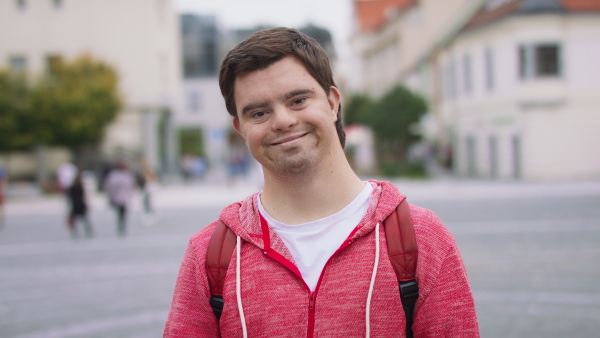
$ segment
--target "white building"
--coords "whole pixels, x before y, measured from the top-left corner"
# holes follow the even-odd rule
[[[109,126],[101,150],[107,158],[118,155],[133,156],[145,156],[154,168],[168,170],[175,161],[176,148],[172,124],[173,118],[180,110],[181,63],[179,43],[179,20],[171,0],[101,0],[0,0],[0,66],[23,69],[31,74],[39,74],[45,69],[48,58],[55,56],[71,59],[84,53],[88,53],[115,66],[120,76],[120,91],[124,99],[124,109],[114,123]]]
[[[595,65],[600,58],[600,2],[587,2],[564,0],[494,0],[488,2],[463,28],[460,32],[435,52],[429,67],[439,70],[442,92],[437,109],[439,129],[447,132],[448,139],[452,142],[454,169],[457,174],[464,176],[500,178],[521,178],[529,180],[566,179],[587,179],[600,177],[600,95],[600,68]]]
[[[407,77],[423,57],[438,41],[439,37],[448,32],[456,29],[457,22],[465,21],[478,7],[482,0],[420,0],[354,0],[355,17],[357,21],[356,32],[353,36],[351,41],[354,69],[353,77],[349,81],[351,90],[358,92],[365,92],[377,98],[400,82],[406,82]]]
[[[400,82],[422,93],[430,102],[430,113],[424,131],[427,139],[438,146],[439,154],[451,160],[454,172],[461,176],[509,179],[545,180],[550,179],[588,179],[600,177],[600,127],[600,98],[597,94],[600,87],[600,69],[594,65],[600,58],[600,2],[568,0],[528,0],[444,1],[446,7],[455,4],[451,17],[441,14],[443,25],[436,24],[437,29],[429,30],[425,28],[437,12],[426,9],[441,1],[408,1],[396,12],[368,34],[362,33],[355,41],[367,41],[360,50],[375,50],[379,53],[357,53],[368,74],[364,75],[365,91],[375,95],[385,91]],[[382,41],[405,41],[386,48],[378,48]],[[409,36],[422,38],[422,42],[409,44]],[[388,37],[396,31],[395,39]],[[424,34],[418,34],[421,25]]]
[[[178,119],[178,123],[182,126],[196,126],[202,130],[204,142],[204,148],[206,152],[206,156],[212,166],[224,166],[227,160],[227,155],[229,152],[229,133],[232,128],[232,118],[227,111],[220,90],[217,77],[206,77],[204,78],[187,79],[183,85],[183,92],[185,96],[182,112]]]

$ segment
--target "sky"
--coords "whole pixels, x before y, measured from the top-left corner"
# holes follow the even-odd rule
[[[352,0],[175,0],[177,11],[182,12],[200,14],[211,14],[215,15],[219,23],[226,28],[250,28],[260,24],[267,25],[292,27],[299,28],[309,23],[328,29],[332,34],[338,57],[344,57],[349,53],[348,43],[352,30]]]

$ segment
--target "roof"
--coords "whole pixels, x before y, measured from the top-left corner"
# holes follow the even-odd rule
[[[577,12],[582,11],[600,11],[600,1],[596,0],[561,0],[562,5],[569,11]]]
[[[359,23],[360,32],[371,32],[375,31],[385,24],[390,12],[399,12],[405,9],[411,5],[417,2],[417,0],[354,0],[354,6],[356,15]]]
[[[496,7],[484,6],[466,25],[463,30],[467,30],[490,23],[513,14],[557,13],[574,12],[600,12],[600,0],[509,0]]]

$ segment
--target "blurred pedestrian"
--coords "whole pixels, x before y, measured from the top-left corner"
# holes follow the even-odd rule
[[[103,189],[107,195],[111,206],[117,211],[117,232],[119,236],[124,236],[126,233],[126,219],[128,206],[132,198],[136,183],[134,175],[128,170],[127,165],[123,162],[118,162],[115,167],[109,172],[105,181]]]
[[[147,226],[155,225],[156,221],[155,207],[153,203],[154,198],[153,198],[158,188],[158,179],[156,175],[144,157],[140,161],[140,188],[142,192],[143,200],[143,207],[144,213],[143,224]]]
[[[5,192],[8,182],[8,175],[6,170],[2,167],[0,167],[0,229],[2,229],[5,225],[5,214],[4,210],[5,198]]]
[[[363,181],[353,171],[344,153],[345,137],[341,117],[341,94],[335,85],[326,52],[315,40],[296,30],[284,28],[274,28],[255,33],[232,49],[223,60],[219,76],[220,87],[235,130],[241,135],[254,158],[262,165],[265,179],[263,190],[225,208],[218,219],[191,238],[179,272],[164,337],[269,337],[282,336],[305,337],[404,337],[413,332],[415,337],[479,337],[474,301],[464,266],[454,238],[432,211],[406,203],[406,199],[391,182],[374,180]],[[406,292],[402,278],[408,271],[410,276],[411,288],[417,292]],[[401,250],[406,239],[412,250]],[[409,264],[399,264],[397,259],[408,258]],[[388,249],[399,254],[388,257]],[[403,308],[415,309],[414,316]],[[391,230],[389,243],[385,230]],[[407,298],[417,304],[405,303]]]
[[[78,168],[74,164],[70,162],[66,162],[59,167],[57,173],[57,177],[60,190],[64,193],[68,190],[76,176],[78,172]]]
[[[88,215],[88,207],[87,205],[85,188],[83,183],[81,171],[78,171],[70,186],[67,191],[67,195],[69,198],[71,207],[68,219],[68,225],[72,238],[78,238],[79,236],[77,228],[77,224],[79,220],[83,224],[86,237],[90,238],[93,237],[93,230]]]

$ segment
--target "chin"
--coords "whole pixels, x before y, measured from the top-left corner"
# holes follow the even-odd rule
[[[287,158],[277,161],[273,161],[272,164],[274,171],[286,176],[291,175],[296,176],[306,174],[314,171],[317,164],[314,159],[308,159],[304,158],[300,159],[295,159]]]

